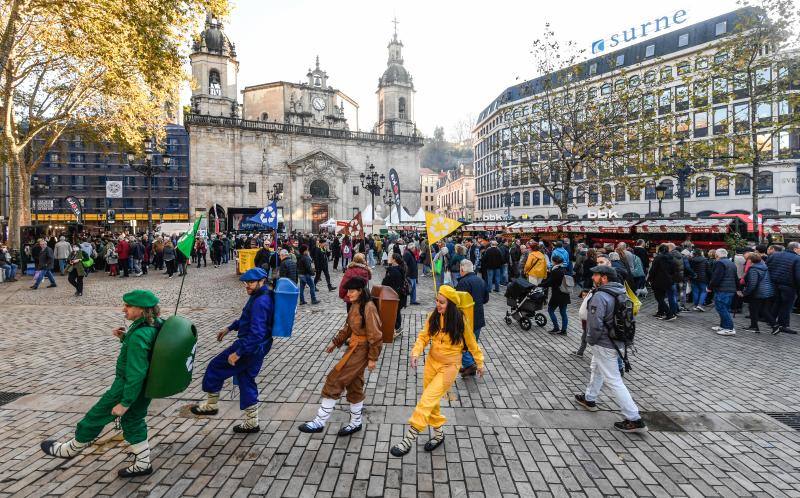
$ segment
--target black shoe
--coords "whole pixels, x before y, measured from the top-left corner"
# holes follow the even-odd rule
[[[218,414],[219,410],[217,409],[209,410],[205,411],[200,409],[198,405],[193,405],[190,409],[191,413],[195,415],[208,416],[213,416]]]
[[[648,430],[646,425],[642,419],[635,421],[631,421],[626,419],[620,422],[615,422],[614,427],[618,430],[629,433],[638,432],[645,432]]]
[[[118,472],[118,476],[124,478],[131,478],[135,477],[148,475],[152,474],[153,470],[152,466],[145,469],[133,471],[130,471],[126,468],[120,469]]]
[[[431,452],[433,451],[444,443],[444,437],[442,437],[442,438],[438,440],[432,439],[427,442],[424,446],[424,450],[427,452]]]
[[[782,327],[780,325],[776,325],[772,327],[772,335],[776,335],[780,333],[782,331]]]
[[[354,427],[350,427],[350,425],[348,425],[340,429],[337,433],[337,437],[342,437],[349,436],[357,432],[361,431],[362,427],[361,423],[359,425]]]
[[[410,305],[419,305],[422,303],[416,302],[411,302]]]
[[[305,433],[318,433],[323,431],[324,430],[324,426],[320,427],[316,427],[312,426],[308,423],[304,423],[298,427],[298,431]]]
[[[404,455],[408,454],[411,450],[410,446],[407,450],[405,450],[397,446],[393,446],[390,450],[390,454],[393,456],[398,457],[406,456]]]
[[[48,288],[54,288],[58,286],[55,284],[51,284],[46,287]]]
[[[794,330],[789,328],[783,327],[781,327],[781,332],[786,334],[795,335],[797,334],[797,331]]]
[[[297,304],[301,305],[305,305],[308,303],[304,302],[300,302]]]
[[[244,427],[240,424],[241,425],[235,425],[233,428],[233,432],[236,433],[258,433],[260,430],[260,426],[250,427],[246,428]]]
[[[567,330],[562,330],[555,335],[567,335]]]
[[[584,394],[575,394],[574,398],[576,402],[586,409],[590,411],[597,411],[598,409],[596,402],[586,400]]]
[[[331,291],[337,290],[337,288],[333,286],[328,286],[328,290]]]
[[[756,327],[746,327],[744,330],[749,332],[760,333],[760,330]]]
[[[584,356],[583,352],[579,351],[575,351],[577,352],[571,353],[571,355],[582,358]]]
[[[320,301],[318,300],[314,300],[312,301],[311,302],[312,305],[320,304]]]
[[[554,335],[560,333],[560,330],[558,328],[554,328],[547,332],[550,334]]]
[[[31,287],[30,285],[30,289],[35,290],[39,289],[38,288],[36,285],[32,285]]]
[[[677,319],[677,315],[673,315],[671,316],[666,317],[662,320],[667,321],[673,321]]]
[[[665,317],[665,315],[661,314],[656,314],[652,316],[657,319],[664,319]]]
[[[40,447],[44,453],[50,456],[58,458],[69,459],[74,458],[77,454],[72,457],[64,457],[57,455],[53,452],[53,448],[58,441],[52,440],[45,440],[40,443]]]

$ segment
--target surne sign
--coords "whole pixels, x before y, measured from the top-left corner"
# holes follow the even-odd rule
[[[645,22],[638,26],[634,26],[621,32],[612,34],[605,38],[597,40],[592,43],[592,54],[603,53],[607,48],[611,49],[616,47],[621,43],[631,42],[639,38],[645,38],[649,36],[669,29],[673,25],[678,25],[686,22],[687,10],[680,9],[676,11],[671,15],[659,17],[651,21]]]

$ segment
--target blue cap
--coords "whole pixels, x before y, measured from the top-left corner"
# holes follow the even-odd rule
[[[239,281],[256,281],[268,278],[268,275],[266,271],[259,267],[254,268],[250,269],[240,276]]]

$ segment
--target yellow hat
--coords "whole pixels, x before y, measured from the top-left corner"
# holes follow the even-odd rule
[[[464,310],[474,306],[474,301],[472,297],[469,293],[455,290],[452,286],[446,285],[439,286],[439,294],[443,295],[447,299],[456,304],[459,309]]]

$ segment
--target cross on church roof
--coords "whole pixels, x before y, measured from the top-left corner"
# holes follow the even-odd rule
[[[399,22],[395,16],[392,22],[393,22],[394,26],[394,38],[397,39],[397,26],[399,23]]]

